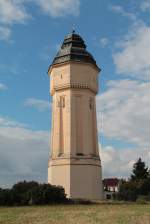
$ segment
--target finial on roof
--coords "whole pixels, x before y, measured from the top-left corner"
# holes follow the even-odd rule
[[[76,33],[75,32],[75,27],[73,25],[72,30],[72,34]]]

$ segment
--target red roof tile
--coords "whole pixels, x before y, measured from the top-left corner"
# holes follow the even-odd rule
[[[114,178],[108,178],[103,180],[104,187],[108,186],[113,187],[118,186],[119,180],[120,179]]]

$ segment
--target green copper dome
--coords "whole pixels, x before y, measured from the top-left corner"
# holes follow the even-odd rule
[[[86,46],[83,39],[77,34],[76,34],[74,30],[72,33],[66,36],[60,49],[53,61],[51,66],[53,65],[60,64],[66,62],[72,61],[79,62],[89,63],[95,65],[99,70],[99,68],[97,65],[95,60],[91,54],[86,50]]]

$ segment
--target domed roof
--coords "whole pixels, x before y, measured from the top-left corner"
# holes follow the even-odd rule
[[[51,66],[54,65],[70,61],[74,61],[79,62],[89,63],[95,65],[99,70],[99,68],[97,65],[95,60],[91,54],[86,50],[86,46],[83,39],[78,34],[77,35],[73,29],[73,31],[72,33],[67,35],[64,40],[62,45],[59,51],[53,61]]]

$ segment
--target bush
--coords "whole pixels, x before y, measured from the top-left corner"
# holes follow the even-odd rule
[[[137,184],[136,182],[132,182],[128,181],[130,182],[123,182],[120,186],[119,193],[117,195],[117,199],[119,200],[132,201],[136,201],[138,193]]]
[[[23,181],[16,184],[11,188],[13,189],[0,189],[0,205],[7,206],[12,206],[16,205],[20,206],[25,205],[41,205],[57,203],[62,203],[66,201],[67,200],[66,197],[65,192],[63,188],[59,186],[55,186],[48,184],[40,184],[34,181],[30,182]]]
[[[30,192],[30,204],[36,205],[40,205],[56,203],[62,203],[66,201],[66,199],[65,192],[63,188],[58,186],[53,186],[49,184],[42,184],[37,187],[33,188]]]
[[[32,189],[39,186],[39,184],[38,183],[33,181],[29,182],[23,181],[24,182],[20,182],[14,185],[11,190],[12,191],[13,199],[13,203],[16,205],[27,205],[29,203],[30,199],[30,193],[31,189]]]
[[[148,195],[139,195],[136,201],[138,202],[136,203],[141,203],[146,204],[144,203],[150,202],[150,194]]]
[[[121,200],[132,201],[137,201],[135,200],[141,201],[145,200],[144,197],[142,196],[146,196],[145,198],[149,198],[150,192],[150,171],[148,167],[146,167],[145,162],[144,163],[140,157],[135,164],[134,163],[132,173],[129,180],[130,181],[122,181],[121,185],[120,186],[119,191],[117,195],[117,199]]]
[[[78,198],[80,199],[68,199],[67,203],[69,204],[73,204],[74,206],[74,204],[77,205],[89,205],[97,203],[96,202],[86,199],[82,199]]]
[[[0,189],[0,206],[7,205],[5,206],[9,206],[13,205],[13,197],[14,199],[12,191],[9,189]]]
[[[139,190],[139,194],[143,195],[147,195],[150,194],[150,177],[146,179],[142,181],[141,180],[141,185]]]
[[[117,195],[117,199],[119,200],[132,201],[140,200],[140,197],[142,201],[144,197],[145,198],[149,198],[150,192],[150,178],[147,179],[138,181],[131,181],[123,182],[120,186],[119,191]]]

